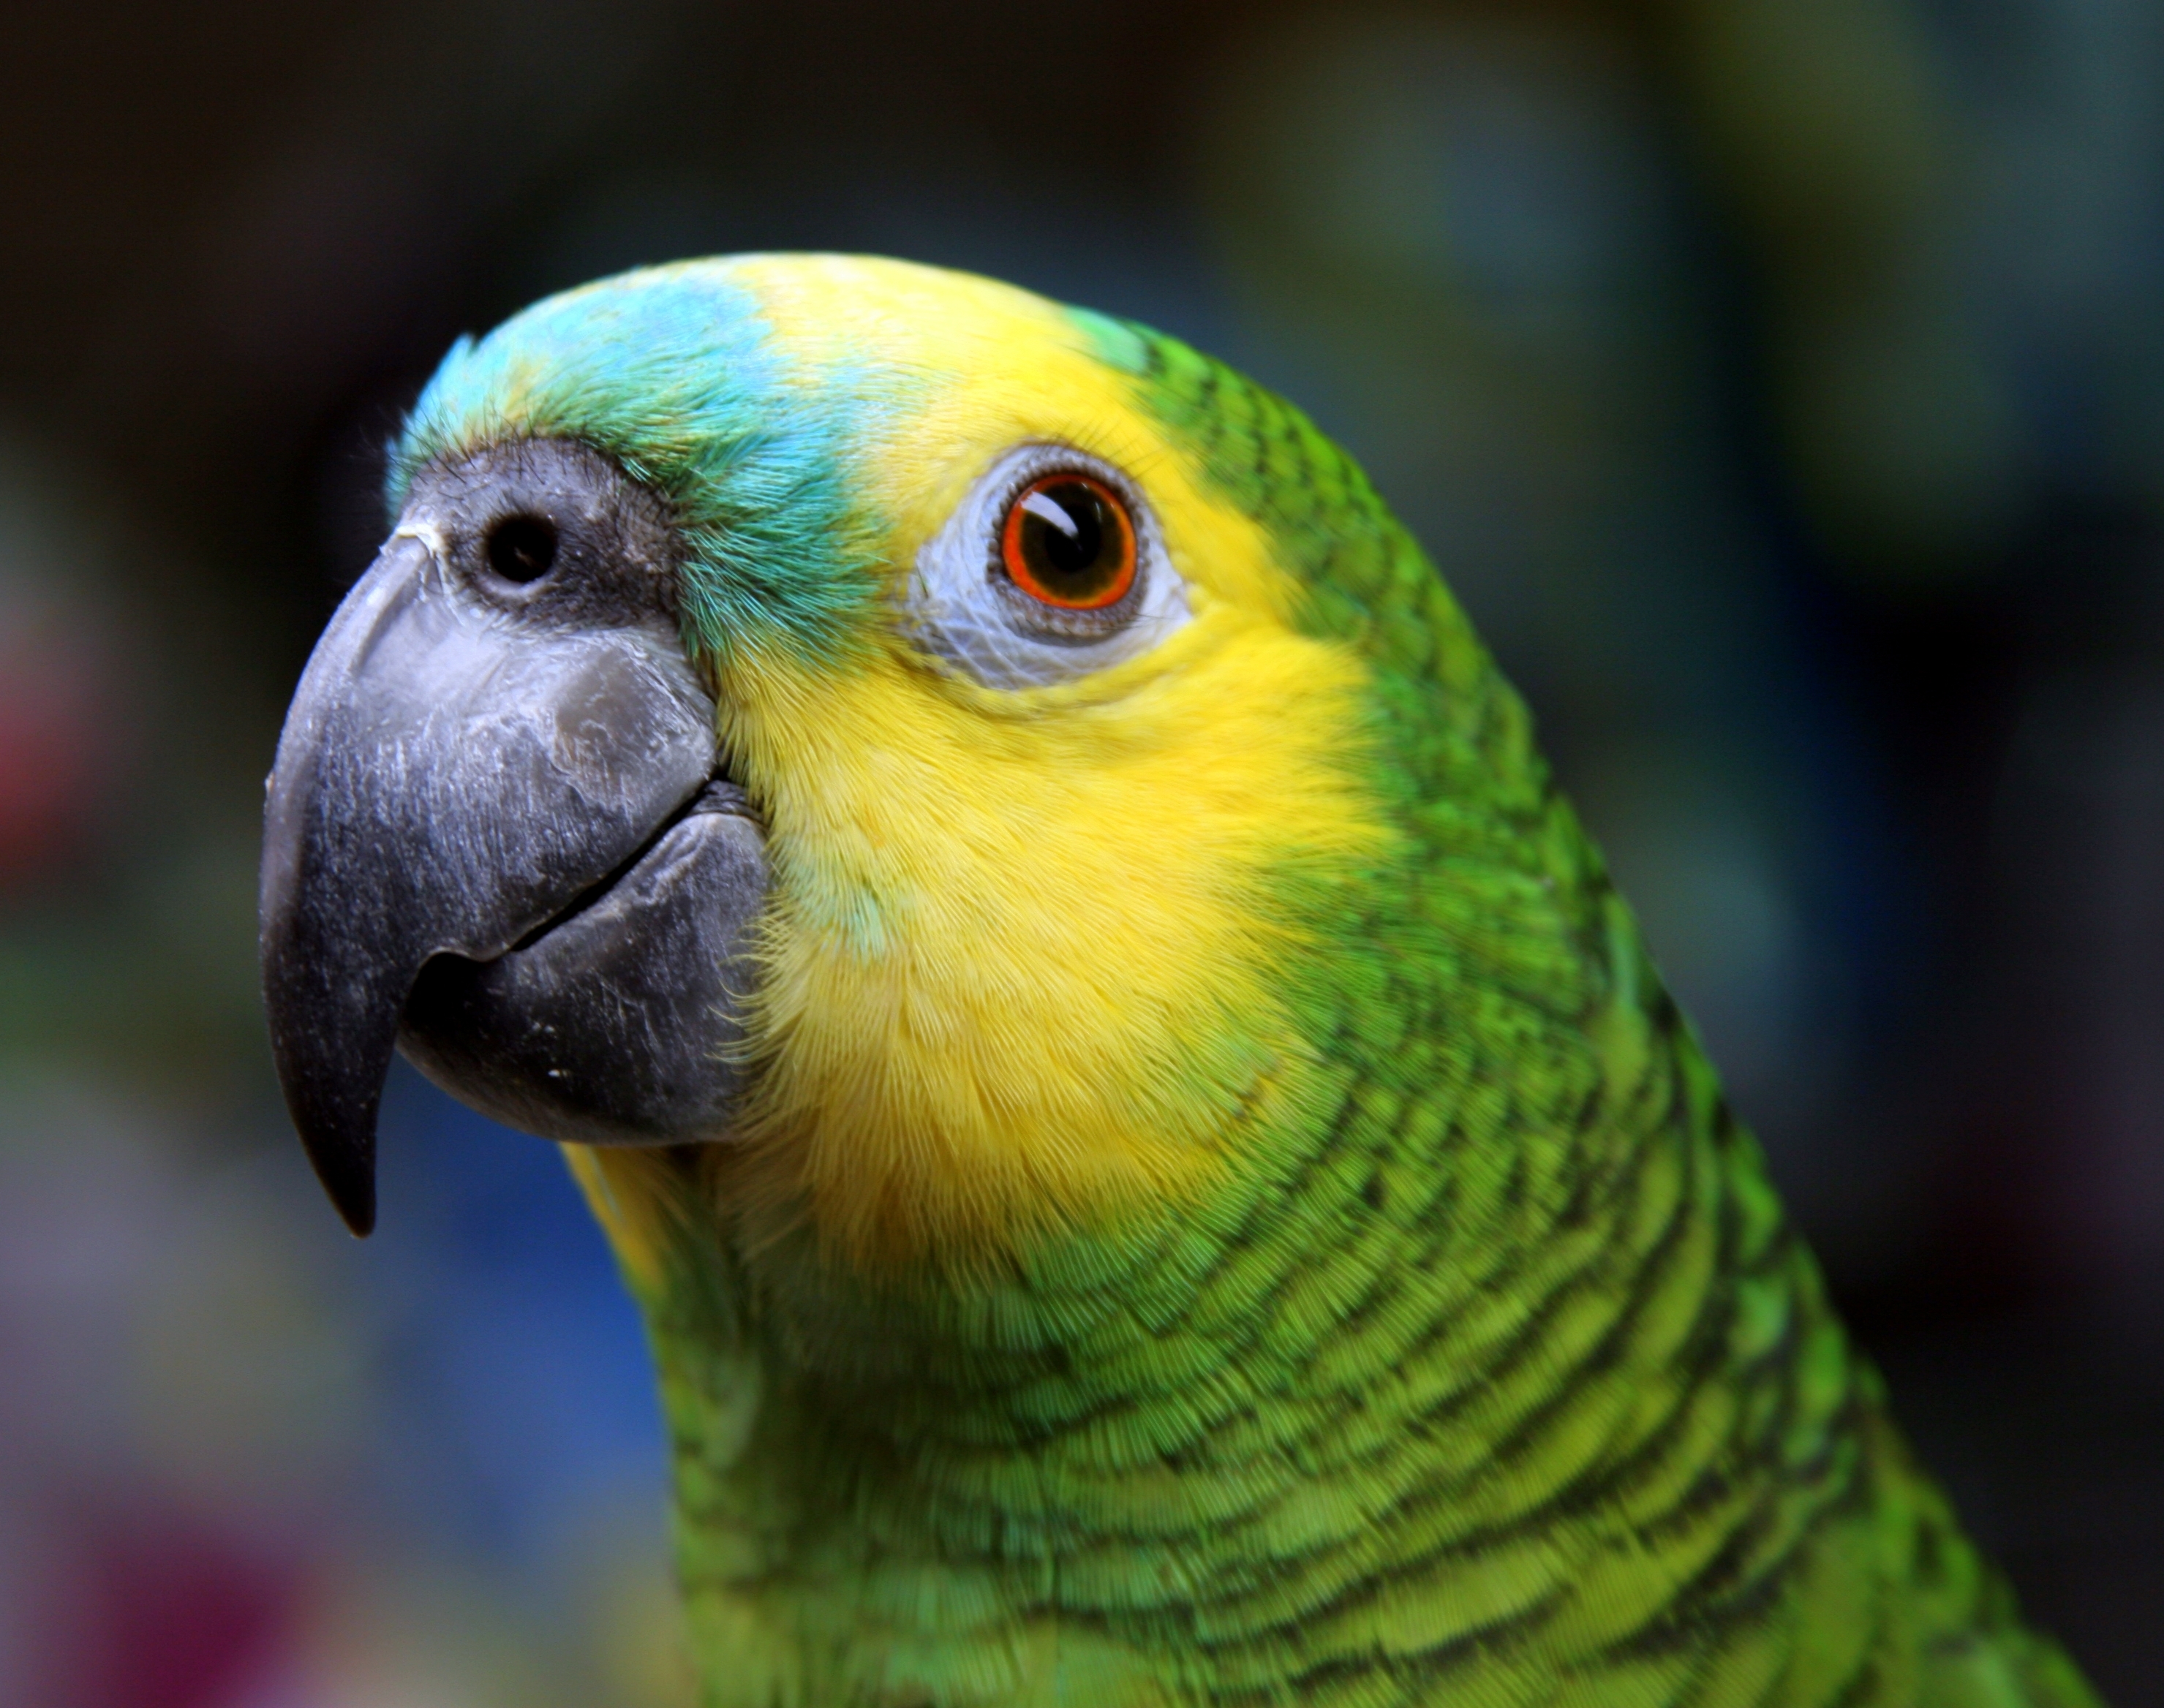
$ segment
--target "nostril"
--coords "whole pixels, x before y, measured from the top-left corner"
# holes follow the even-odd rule
[[[518,584],[530,583],[548,574],[557,555],[558,537],[554,526],[544,517],[520,513],[502,519],[490,530],[485,547],[490,568],[505,580]]]

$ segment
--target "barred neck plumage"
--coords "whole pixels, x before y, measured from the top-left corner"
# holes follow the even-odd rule
[[[1620,906],[1604,899],[1608,984],[1599,1014],[1520,1017],[1513,1045],[1550,1071],[1533,1084],[1463,1035],[1416,1022],[1391,1040],[1370,1002],[1347,1005],[1333,1045],[1335,1116],[1241,1171],[1208,1205],[1160,1215],[1121,1240],[1069,1239],[1024,1273],[912,1301],[838,1283],[806,1245],[742,1261],[710,1245],[654,1315],[677,1458],[682,1565],[716,1702],[915,1705],[1068,1700],[1413,1703],[1453,1700],[1906,1702],[1930,1642],[2005,1628],[2010,1613],[1880,1417],[1874,1380],[1853,1358],[1703,1059],[1646,964]],[[1598,1051],[1566,1061],[1572,1035]]]

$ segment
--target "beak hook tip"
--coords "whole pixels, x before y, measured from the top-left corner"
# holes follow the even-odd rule
[[[372,1189],[364,1199],[341,1199],[334,1195],[334,1204],[352,1236],[358,1240],[365,1240],[373,1233],[376,1221],[376,1208]]]
[[[376,1225],[377,1208],[373,1134],[374,1109],[370,1110],[367,1127],[358,1139],[348,1134],[326,1134],[313,1130],[310,1123],[296,1120],[305,1150],[320,1184],[341,1220],[356,1239],[367,1239]]]

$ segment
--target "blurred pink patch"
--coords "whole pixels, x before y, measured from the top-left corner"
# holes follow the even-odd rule
[[[305,1598],[300,1574],[260,1545],[150,1499],[127,1509],[100,1512],[81,1533],[83,1606],[78,1616],[83,1650],[76,1661],[71,1695],[87,1708],[234,1708],[291,1652]]]
[[[14,606],[0,591],[0,885],[22,880],[54,867],[78,848],[90,830],[101,796],[103,769],[111,755],[106,675],[100,656],[57,611]]]

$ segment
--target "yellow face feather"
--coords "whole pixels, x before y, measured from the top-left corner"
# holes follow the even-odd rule
[[[989,466],[1018,443],[1058,442],[1123,469],[1148,496],[1194,618],[1153,649],[1074,682],[1014,691],[985,688],[916,651],[898,632],[840,663],[738,649],[720,669],[722,738],[768,820],[775,869],[749,1052],[759,1067],[738,1145],[713,1147],[713,1190],[758,1237],[807,1218],[828,1248],[865,1263],[984,1260],[1030,1236],[1199,1186],[1244,1128],[1301,1098],[1312,1058],[1280,994],[1298,933],[1281,901],[1290,884],[1347,881],[1389,834],[1359,785],[1363,668],[1351,651],[1295,630],[1300,589],[1253,521],[1211,492],[1191,455],[1136,404],[1131,377],[1095,354],[1079,325],[1051,304],[990,282],[893,264],[791,257],[735,263],[806,385],[844,372],[880,404],[851,485],[885,529],[880,574],[898,593],[922,548]],[[635,1157],[604,1154],[576,1165],[633,1269],[650,1261],[651,1171]]]

